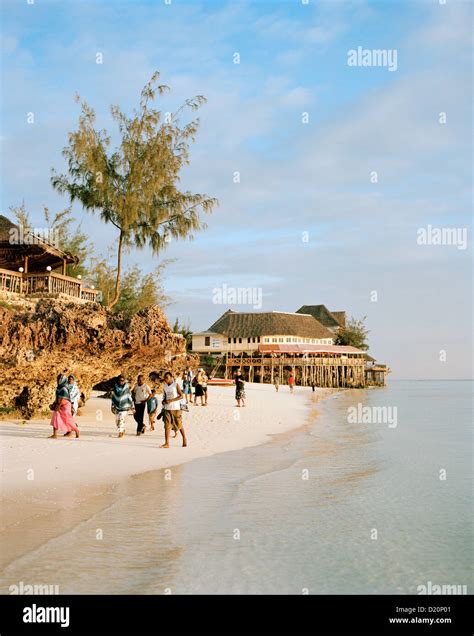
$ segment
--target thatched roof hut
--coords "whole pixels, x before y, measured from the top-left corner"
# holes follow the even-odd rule
[[[44,272],[48,266],[53,270],[60,268],[65,275],[67,264],[78,263],[78,258],[61,250],[42,236],[35,234],[33,230],[23,228],[10,221],[7,217],[0,215],[0,269],[18,271],[21,266],[25,272]]]

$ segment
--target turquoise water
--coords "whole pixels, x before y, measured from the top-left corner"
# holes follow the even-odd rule
[[[342,392],[317,405],[319,415],[312,424],[278,437],[266,445],[205,458],[172,469],[170,481],[162,470],[129,479],[111,498],[104,509],[71,530],[12,563],[4,574],[3,581],[43,581],[59,585],[62,593],[249,593],[302,594],[417,593],[417,585],[466,585],[472,594],[471,550],[472,544],[472,441],[471,432],[472,382],[393,381],[385,388]],[[361,424],[348,422],[348,408],[355,405],[397,407],[397,427],[378,422]]]

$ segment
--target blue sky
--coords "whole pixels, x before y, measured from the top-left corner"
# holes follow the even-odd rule
[[[165,287],[175,302],[167,310],[168,317],[188,321],[195,330],[207,328],[227,307],[212,304],[212,289],[219,286],[262,287],[265,310],[297,310],[302,304],[323,304],[358,317],[367,316],[372,354],[391,365],[394,378],[468,378],[472,373],[471,129],[471,11],[470,2],[426,0],[302,2],[298,0],[200,1],[78,1],[3,1],[2,58],[2,213],[24,200],[33,219],[40,223],[42,205],[58,211],[68,202],[51,189],[51,168],[63,169],[61,151],[77,122],[76,92],[96,109],[99,126],[114,131],[108,106],[113,103],[132,110],[142,86],[157,68],[172,92],[160,104],[167,111],[194,94],[204,94],[209,102],[200,110],[201,127],[182,181],[183,187],[217,197],[221,206],[207,219],[208,227],[191,242],[174,243],[158,258],[146,251],[127,253],[126,261],[150,272],[162,258],[175,259],[166,270]],[[463,251],[452,245],[420,246],[416,241],[418,228],[428,226],[467,228],[468,248]],[[347,51],[358,47],[397,50],[398,68],[394,73],[383,67],[352,67],[347,65]],[[116,240],[115,231],[75,205],[76,218],[88,232],[98,251],[105,255]],[[439,124],[439,112],[447,112],[447,124]],[[27,112],[34,112],[35,124],[27,124]],[[235,171],[241,172],[241,182],[232,183]],[[240,65],[232,63],[235,52],[240,53]],[[103,64],[96,64],[96,53],[103,53]],[[309,123],[302,124],[302,112],[309,113]],[[446,351],[446,362],[440,362],[440,350]],[[371,292],[377,291],[377,302],[371,302]],[[377,184],[369,179],[377,171]]]

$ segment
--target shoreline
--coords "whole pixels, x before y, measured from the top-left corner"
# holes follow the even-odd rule
[[[176,438],[169,449],[159,449],[164,437],[162,422],[155,423],[155,430],[139,437],[135,436],[135,423],[132,416],[127,416],[126,437],[118,439],[109,400],[93,396],[77,418],[82,438],[49,439],[49,420],[33,420],[25,424],[8,421],[0,422],[2,461],[1,479],[2,539],[10,547],[8,557],[4,555],[0,561],[2,568],[42,544],[45,538],[52,540],[101,509],[125,491],[129,477],[173,467],[196,459],[265,444],[280,434],[292,432],[314,421],[317,403],[340,391],[336,389],[318,389],[314,392],[298,386],[292,396],[284,385],[277,394],[273,385],[246,384],[247,406],[239,409],[235,408],[234,389],[227,387],[210,387],[209,405],[205,407],[189,405],[190,413],[182,413],[189,446],[183,449]]]

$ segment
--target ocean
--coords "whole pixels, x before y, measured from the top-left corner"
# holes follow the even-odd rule
[[[414,594],[427,585],[463,585],[472,594],[471,550],[472,546],[472,383],[468,381],[390,381],[386,387],[338,392],[316,405],[318,414],[305,426],[275,437],[267,444],[199,459],[171,469],[151,472],[130,478],[105,495],[99,510],[58,535],[53,531],[40,546],[20,556],[7,566],[0,579],[2,594],[13,582],[56,584],[61,594],[105,593],[159,594]]]

